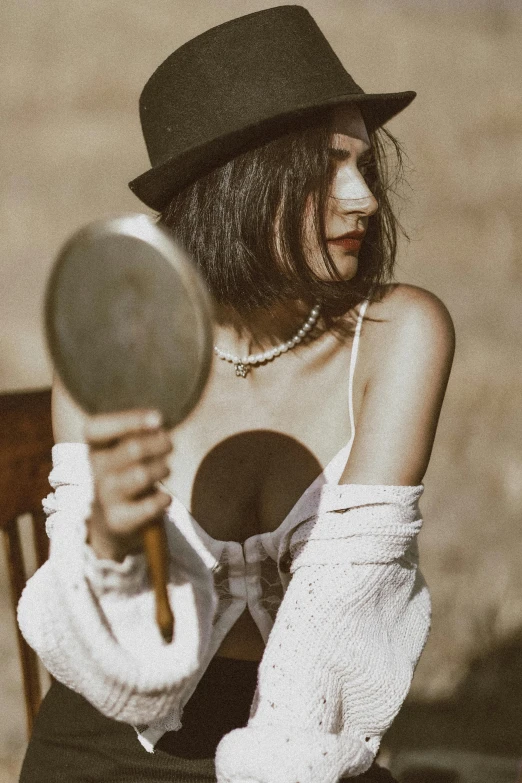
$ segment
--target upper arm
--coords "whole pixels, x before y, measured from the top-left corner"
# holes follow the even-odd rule
[[[368,382],[361,408],[350,456],[339,483],[415,485],[421,484],[429,462],[441,409],[451,369],[455,347],[455,333],[452,319],[445,305],[433,294],[416,286],[399,285],[393,295],[393,305],[388,309],[392,316],[385,324],[386,338],[382,340],[375,365]]]
[[[53,434],[55,443],[64,442],[85,442],[84,433],[84,426],[87,420],[87,416],[70,395],[65,388],[56,371],[53,375],[51,403],[52,411],[52,422]]]

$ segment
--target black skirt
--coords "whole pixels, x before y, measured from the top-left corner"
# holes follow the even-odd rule
[[[246,725],[257,682],[258,662],[214,657],[184,709],[181,730],[165,733],[155,746],[155,753],[148,753],[140,743],[133,726],[105,717],[84,698],[55,680],[42,702],[24,760],[19,783],[137,783],[216,783],[214,758],[217,746],[224,735],[232,730]],[[371,771],[355,780],[379,783],[394,783],[388,772],[374,765]]]

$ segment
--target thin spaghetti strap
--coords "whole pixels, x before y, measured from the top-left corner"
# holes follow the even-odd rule
[[[370,300],[372,292],[371,291],[369,297],[365,299],[361,307],[357,321],[351,355],[349,378],[349,410],[352,439],[353,439],[355,431],[355,425],[353,407],[353,380],[358,351],[360,335],[363,317]]]

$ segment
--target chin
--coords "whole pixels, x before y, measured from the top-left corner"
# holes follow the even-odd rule
[[[350,280],[357,274],[358,268],[358,252],[347,252],[334,247],[333,252],[331,247],[330,252],[331,257],[340,276],[345,280]]]
[[[341,261],[336,261],[336,266],[339,273],[344,280],[349,280],[355,277],[357,273],[358,269],[358,261],[356,256],[348,256]]]

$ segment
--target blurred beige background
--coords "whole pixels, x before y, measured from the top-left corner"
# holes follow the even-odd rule
[[[522,628],[522,513],[521,363],[522,222],[519,217],[522,191],[522,9],[515,3],[414,2],[357,0],[307,0],[303,3],[312,13],[348,69],[367,92],[413,89],[419,93],[412,107],[389,124],[410,156],[401,215],[412,241],[401,250],[396,279],[430,289],[446,303],[456,325],[457,349],[422,501],[425,523],[420,540],[422,568],[431,589],[434,608],[432,633],[416,674],[408,704],[389,735],[391,749],[451,745],[447,726],[450,713],[459,721],[453,744],[469,751],[522,756],[521,726],[514,717],[522,695],[520,644]],[[149,167],[136,111],[139,92],[153,70],[176,46],[213,25],[242,14],[280,4],[263,0],[37,0],[3,0],[0,9],[0,87],[2,96],[0,162],[1,276],[0,391],[48,386],[52,376],[42,337],[41,312],[44,285],[56,252],[72,232],[90,220],[145,209],[125,183]],[[0,783],[15,781],[25,746],[24,718],[13,622],[7,600],[5,562],[0,558],[1,662]],[[434,716],[433,728],[420,738],[417,724]]]

